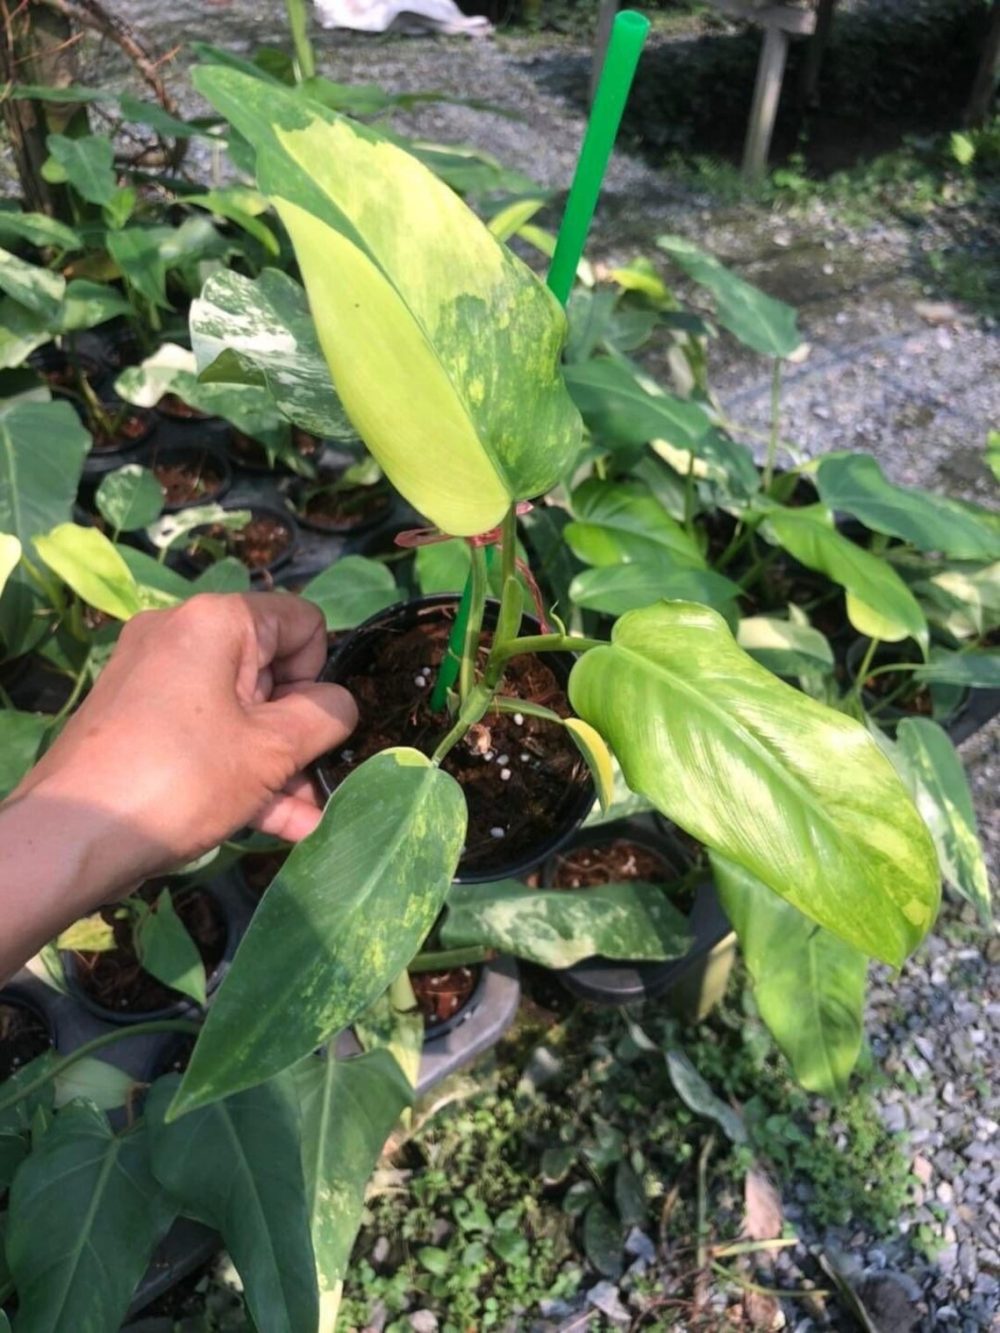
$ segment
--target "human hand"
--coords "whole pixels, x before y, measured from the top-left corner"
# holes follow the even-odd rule
[[[195,858],[246,824],[294,842],[313,830],[321,815],[311,785],[301,772],[310,761],[347,738],[358,720],[353,698],[340,686],[315,682],[327,656],[323,614],[312,604],[285,593],[242,595],[200,595],[173,609],[142,613],[129,622],[93,690],[42,759],[9,799],[12,806],[30,797],[34,809],[86,810],[89,833],[81,895],[108,897],[128,891],[143,879]]]

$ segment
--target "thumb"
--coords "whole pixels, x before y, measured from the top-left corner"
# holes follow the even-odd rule
[[[294,685],[279,686],[271,700],[256,707],[257,720],[281,736],[294,758],[296,771],[300,770],[324,753],[341,745],[353,731],[358,721],[357,707],[351,694],[341,686],[328,683],[305,683]]]

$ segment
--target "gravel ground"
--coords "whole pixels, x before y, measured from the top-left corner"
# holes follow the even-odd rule
[[[594,257],[612,261],[654,251],[655,236],[672,229],[693,236],[756,283],[798,305],[810,356],[787,373],[783,407],[783,435],[810,456],[840,447],[871,450],[895,480],[942,489],[997,507],[997,485],[980,460],[987,428],[1000,422],[1000,343],[991,324],[960,308],[938,313],[931,324],[917,306],[931,295],[921,281],[923,251],[941,242],[934,229],[887,225],[853,228],[820,205],[798,220],[753,206],[721,207],[630,155],[618,152],[610,168],[594,235]],[[969,930],[947,928],[932,937],[897,979],[878,968],[870,1000],[869,1029],[876,1057],[887,1074],[917,1080],[879,1095],[887,1125],[908,1137],[921,1192],[894,1239],[849,1232],[823,1237],[860,1281],[883,1333],[906,1329],[975,1331],[1000,1328],[1000,1176],[997,1164],[998,1099],[990,1084],[1000,1069],[1000,947]],[[430,106],[397,121],[399,128],[444,142],[472,142],[554,190],[568,185],[584,124],[579,113],[548,90],[544,73],[555,62],[569,62],[577,76],[586,68],[587,45],[570,39],[402,40],[316,34],[324,71],[343,81],[374,82],[395,90],[435,88],[496,103],[518,114],[518,119],[451,106]],[[995,722],[963,746],[993,876],[1000,865],[1000,723]],[[714,383],[732,417],[759,430],[767,421],[769,369],[734,347],[718,347]],[[197,35],[242,50],[281,39],[281,14],[241,0],[197,10]],[[131,0],[117,7],[162,51],[189,39],[192,7]],[[942,1248],[928,1264],[916,1262],[906,1234],[921,1224],[932,1229]]]

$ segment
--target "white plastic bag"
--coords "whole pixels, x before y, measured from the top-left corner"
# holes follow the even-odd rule
[[[492,32],[492,26],[484,16],[463,14],[452,0],[315,0],[317,16],[323,28],[345,28],[367,32],[386,32],[391,26],[394,30],[417,34],[430,31],[450,35],[484,36]]]

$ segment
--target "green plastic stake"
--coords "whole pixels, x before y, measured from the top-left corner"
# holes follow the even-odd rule
[[[604,177],[640,56],[650,25],[641,13],[624,9],[617,15],[613,25],[602,70],[547,279],[547,285],[562,305],[566,305],[584,248]]]
[[[636,11],[624,10],[617,15],[613,25],[596,93],[547,278],[547,285],[563,306],[567,302],[584,248],[604,177],[640,56],[650,25],[648,20]],[[441,664],[430,702],[433,711],[440,711],[459,674],[460,657],[471,604],[471,582],[467,582],[457,611],[446,654]],[[487,548],[487,561],[491,560],[494,548]]]

